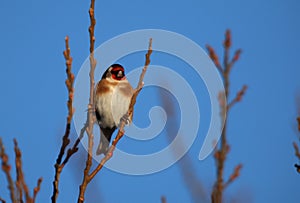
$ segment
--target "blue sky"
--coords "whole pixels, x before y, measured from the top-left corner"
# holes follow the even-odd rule
[[[96,2],[96,46],[120,34],[139,29],[164,29],[179,33],[191,39],[204,48],[206,44],[211,44],[221,56],[225,29],[231,28],[233,37],[233,48],[243,48],[243,53],[240,60],[234,68],[231,76],[232,94],[240,89],[243,84],[247,84],[249,88],[242,102],[233,108],[229,116],[228,138],[231,148],[225,172],[228,176],[236,164],[244,163],[240,178],[226,190],[226,202],[237,199],[241,202],[299,202],[300,194],[298,189],[300,177],[292,167],[296,161],[291,143],[297,139],[295,119],[297,115],[296,95],[300,94],[298,78],[300,74],[299,61],[300,33],[299,2],[295,0],[281,1],[277,0],[253,1],[243,2],[235,0],[225,1],[157,1],[128,1]],[[65,64],[62,54],[65,35],[69,35],[73,62],[73,70],[76,75],[88,55],[89,43],[87,28],[89,24],[88,12],[89,2],[72,2],[68,0],[56,1],[32,1],[1,1],[0,6],[0,23],[1,27],[0,40],[0,57],[2,64],[0,75],[0,85],[1,99],[0,112],[1,118],[0,133],[9,154],[13,154],[13,137],[17,138],[23,153],[24,170],[29,187],[33,188],[38,177],[42,176],[44,180],[37,201],[48,202],[52,192],[53,165],[60,145],[60,138],[64,131],[66,111]],[[160,202],[160,195],[165,195],[169,202],[192,202],[177,164],[163,171],[149,176],[134,176],[124,175],[104,169],[89,186],[87,202],[131,202]],[[82,157],[77,155],[63,171],[59,202],[75,202],[78,192],[78,186],[83,176],[75,169],[82,165]],[[206,130],[200,129],[199,136],[189,153],[199,178],[209,194],[215,177],[215,167],[212,156],[203,161],[198,161],[199,144],[202,140],[201,136]],[[136,118],[141,120],[140,126],[146,125],[150,121],[142,119],[146,109],[150,109],[152,105],[151,100],[142,105],[138,103]],[[5,194],[4,174],[0,178],[0,191],[4,198],[9,199]],[[143,58],[136,62],[139,54],[127,60],[131,65],[143,64]],[[196,93],[202,93],[203,84],[192,76],[191,83],[200,86]],[[125,150],[127,138],[120,142],[120,147]],[[159,139],[157,145],[164,145],[167,140]],[[152,62],[163,63],[158,55]],[[145,90],[140,100],[147,98]],[[159,103],[158,99],[154,97],[153,103]]]

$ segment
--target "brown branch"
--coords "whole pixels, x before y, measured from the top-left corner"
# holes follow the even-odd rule
[[[39,178],[37,182],[37,186],[34,188],[33,195],[34,193],[33,198],[33,202],[35,202],[36,198],[37,195],[40,190],[42,181],[44,179],[40,178]]]
[[[78,203],[80,203],[84,202],[84,197],[87,185],[88,185],[89,181],[89,172],[92,165],[92,151],[94,143],[93,142],[94,137],[93,132],[93,126],[96,119],[95,120],[94,111],[94,87],[95,85],[94,74],[97,62],[95,58],[94,57],[94,50],[95,36],[94,34],[96,22],[95,15],[95,0],[91,0],[89,11],[90,21],[89,31],[90,39],[90,71],[89,75],[90,79],[90,95],[88,107],[87,118],[87,123],[86,132],[88,136],[88,153],[86,162],[86,166],[84,170],[84,173],[82,183],[79,188],[79,192]]]
[[[15,191],[14,182],[11,175],[10,170],[11,172],[11,167],[8,163],[8,156],[5,152],[5,148],[1,138],[0,139],[0,157],[2,161],[2,169],[6,176],[8,184],[8,188],[10,193],[10,197],[12,202],[14,203],[18,202],[16,200]]]
[[[138,90],[136,91],[140,91],[143,87],[144,84],[143,83],[144,77],[148,67],[150,63],[151,62],[150,57],[152,53],[152,37],[151,39],[150,37],[149,42],[148,50],[145,56],[145,62],[144,67],[140,76],[138,84],[136,89]],[[135,100],[138,93],[137,93],[133,102],[135,103]]]
[[[236,50],[236,51],[233,58],[232,58],[230,63],[230,67],[232,67],[235,63],[236,62],[238,61],[242,52],[242,51],[243,50],[240,49]]]
[[[232,43],[231,36],[231,32],[228,28],[225,33],[225,38],[223,44],[223,45],[226,51],[227,48],[227,50],[230,49]],[[225,62],[227,62],[226,60]]]
[[[206,45],[206,47],[208,51],[210,57],[214,63],[217,68],[220,72],[221,73],[223,74],[223,70],[222,66],[221,66],[217,55],[214,50],[210,45]]]
[[[248,87],[245,85],[243,85],[242,89],[237,93],[235,98],[230,102],[229,103],[227,107],[228,110],[237,103],[241,101],[244,95],[245,94]]]
[[[229,61],[229,53],[232,42],[231,44],[231,32],[230,30],[226,30],[225,35],[225,39],[223,43],[224,49],[224,61],[223,59],[224,73],[225,75],[229,74],[231,70],[231,67]]]
[[[19,156],[20,156],[17,151],[15,145],[15,152],[16,158],[15,158],[16,174],[17,178],[16,183],[16,187],[17,191],[18,201],[23,202],[23,186],[20,175],[20,167],[19,158],[20,160]],[[16,146],[16,143],[15,144]]]
[[[5,173],[7,177],[8,185],[9,183],[8,188],[10,192],[11,201],[14,203],[19,202],[24,202],[23,199],[23,193],[24,191],[26,202],[27,203],[34,203],[34,198],[31,197],[29,191],[28,187],[25,181],[22,166],[22,154],[16,139],[14,139],[14,146],[15,158],[16,176],[16,180],[15,185],[16,183],[16,188],[14,187],[14,183],[12,178],[10,174],[11,167],[8,163],[8,157],[6,153],[5,154],[5,149],[1,139],[0,137],[0,156],[2,160],[2,169]],[[41,177],[39,180],[39,189],[41,182]],[[0,198],[1,203],[2,202],[6,202],[4,200]]]
[[[22,167],[22,156],[21,151],[18,146],[16,139],[14,139],[14,143],[15,147],[14,148],[16,157],[15,162],[16,168],[17,180],[16,182],[21,185],[22,189],[25,194],[25,198],[27,203],[32,203],[33,201],[33,200],[30,196],[29,190],[24,178],[24,175]]]
[[[95,0],[91,0],[91,2],[89,12],[90,20],[91,22],[89,27],[90,41],[90,53],[92,54],[94,51],[95,36],[94,35],[95,27],[96,23],[95,14],[94,9],[95,11]]]
[[[20,182],[16,181],[15,183],[16,187],[16,192],[17,198],[19,202],[23,202],[23,193],[22,186]]]
[[[78,150],[77,146],[78,144],[73,146],[72,150],[69,149],[67,155],[62,164],[62,160],[65,154],[65,151],[70,142],[69,135],[70,135],[71,123],[72,118],[74,113],[73,103],[74,87],[73,89],[74,79],[74,75],[72,72],[72,60],[73,60],[71,56],[69,44],[69,38],[67,35],[65,38],[65,49],[63,53],[66,63],[66,70],[67,78],[65,82],[68,92],[68,96],[67,107],[68,109],[67,122],[66,126],[65,133],[62,139],[62,143],[55,165],[54,164],[55,170],[55,175],[53,183],[53,193],[51,198],[52,202],[53,203],[55,203],[57,199],[59,191],[59,185],[60,175],[65,165],[71,156]]]
[[[87,123],[85,123],[82,129],[81,129],[79,137],[77,139],[71,149],[70,147],[67,152],[67,154],[62,164],[63,167],[68,161],[71,156],[78,151],[78,146],[83,137],[87,127]]]
[[[240,170],[242,169],[242,164],[238,164],[240,165],[237,165],[234,169],[233,173],[232,173],[227,181],[224,185],[224,189],[226,187],[236,179],[238,178],[240,174]]]
[[[150,37],[148,51],[145,56],[145,64],[141,74],[139,80],[137,87],[134,92],[133,96],[132,96],[128,111],[127,110],[127,114],[128,118],[131,114],[132,115],[135,103],[136,103],[136,99],[139,93],[143,87],[143,80],[148,67],[150,63],[150,57],[152,53],[152,40]],[[108,152],[95,169],[89,176],[89,181],[91,181],[95,176],[103,167],[104,165],[112,156],[116,146],[119,141],[123,136],[125,132],[124,133],[125,121],[123,120],[121,120],[119,130],[115,139],[113,140],[112,145],[109,149]]]
[[[228,98],[230,90],[230,75],[232,67],[239,58],[241,53],[240,49],[236,51],[234,56],[230,61],[229,53],[232,45],[231,34],[230,30],[226,30],[225,35],[225,39],[223,43],[224,51],[224,56],[223,67],[217,63],[218,64],[217,68],[223,71],[220,71],[223,78],[225,93],[219,95],[219,99],[222,113],[221,114],[222,118],[224,122],[224,125],[221,137],[220,145],[218,149],[216,149],[214,157],[216,162],[216,173],[217,177],[212,191],[211,198],[213,203],[221,203],[223,199],[223,193],[225,188],[228,184],[232,182],[239,176],[239,172],[242,165],[237,166],[227,182],[224,182],[224,173],[225,163],[230,147],[227,142],[227,121],[225,117],[231,107],[236,103],[240,101],[245,93],[247,86],[244,85],[242,89],[238,92],[236,96],[230,103],[224,104],[223,96]],[[207,46],[208,50],[210,56],[216,65],[216,58],[214,50],[209,46]]]
[[[295,148],[295,153],[296,157],[300,160],[300,153],[298,145],[294,142],[293,141],[294,150]]]
[[[296,142],[293,142],[293,144],[295,152],[295,155],[298,159],[300,163],[300,153],[298,145],[297,146]],[[297,172],[300,173],[300,165],[298,164],[294,164],[295,167]]]

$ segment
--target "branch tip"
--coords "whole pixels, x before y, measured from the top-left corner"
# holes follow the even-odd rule
[[[225,39],[223,44],[225,49],[229,49],[231,46],[231,32],[228,28],[225,33]]]

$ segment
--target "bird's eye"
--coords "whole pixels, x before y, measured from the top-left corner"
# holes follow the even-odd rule
[[[112,70],[111,73],[113,78],[116,79],[120,80],[121,79],[124,77],[124,72],[120,70]]]

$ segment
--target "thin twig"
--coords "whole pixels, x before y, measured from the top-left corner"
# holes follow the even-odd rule
[[[227,72],[229,74],[231,70],[231,66],[232,67],[230,63],[229,62],[229,56],[230,58],[229,54],[232,42],[231,41],[231,32],[230,30],[226,30],[225,35],[225,39],[223,43],[224,51],[224,59],[223,64],[224,68],[224,72]]]
[[[11,167],[8,163],[8,156],[5,152],[5,148],[1,138],[0,139],[0,157],[2,161],[2,169],[6,176],[8,184],[8,188],[10,193],[10,197],[12,202],[14,203],[18,202],[16,200],[15,191],[14,182],[11,175],[10,170],[11,172]]]
[[[67,154],[62,164],[63,167],[68,161],[71,156],[78,151],[78,146],[83,137],[87,127],[87,123],[85,123],[82,129],[81,129],[79,137],[77,138],[73,146],[71,147],[73,148],[69,148],[67,152]]]
[[[295,148],[295,153],[296,157],[300,160],[300,153],[298,145],[297,146],[296,142],[293,142],[294,150]]]
[[[235,52],[234,56],[231,61],[229,66],[232,67],[233,67],[234,63],[239,60],[240,56],[242,52],[242,51],[243,50],[239,49]]]
[[[234,180],[238,178],[240,174],[240,170],[242,169],[242,164],[237,165],[234,169],[234,170],[227,181],[225,182],[224,187],[225,188],[234,181]]]
[[[296,142],[293,142],[294,149],[295,151],[295,155],[298,159],[299,163],[300,161],[300,153],[298,145],[297,146]],[[298,164],[294,164],[295,167],[297,172],[300,173],[300,165]]]
[[[20,163],[17,161],[20,159],[16,158],[19,156],[16,149],[15,148],[15,153],[16,157],[15,161],[16,171],[16,176],[17,176],[15,184],[16,184],[17,193],[18,201],[20,202],[24,202],[23,199],[23,185],[21,179],[19,169],[20,171]]]
[[[226,158],[230,148],[227,142],[227,121],[225,117],[231,107],[241,100],[246,91],[247,86],[243,86],[243,88],[239,91],[234,99],[229,103],[225,104],[222,98],[224,97],[228,98],[230,90],[230,78],[229,78],[232,68],[235,63],[239,58],[241,53],[240,49],[236,51],[234,57],[230,60],[229,54],[232,42],[231,39],[231,33],[228,29],[225,34],[225,39],[223,43],[224,49],[224,55],[223,68],[220,64],[213,48],[209,46],[207,46],[208,51],[211,58],[215,63],[217,68],[220,72],[223,78],[224,83],[225,93],[219,96],[220,103],[222,114],[221,112],[221,116],[224,122],[224,125],[221,137],[220,145],[218,149],[216,150],[214,155],[216,163],[217,171],[216,169],[217,174],[217,178],[214,185],[211,197],[213,203],[221,203],[223,199],[223,192],[226,186],[230,183],[234,181],[239,175],[242,165],[237,166],[227,182],[224,182],[224,171]]]
[[[74,79],[74,75],[72,72],[72,60],[73,60],[71,56],[69,44],[69,38],[67,35],[65,38],[65,44],[66,48],[63,53],[66,63],[66,70],[67,78],[65,82],[68,92],[68,97],[67,106],[68,110],[67,121],[65,132],[65,133],[62,139],[62,143],[55,165],[54,164],[55,170],[55,175],[53,183],[53,193],[51,198],[52,202],[53,203],[55,203],[57,199],[59,191],[59,185],[60,175],[65,165],[69,159],[74,153],[78,151],[77,145],[73,145],[76,146],[71,149],[71,152],[69,148],[67,155],[62,164],[62,160],[65,154],[65,151],[70,142],[69,135],[70,135],[71,123],[72,118],[74,113],[73,103],[74,87],[73,89]]]
[[[17,140],[15,139],[14,138],[14,143],[15,147],[14,148],[16,157],[15,161],[16,167],[17,181],[22,187],[22,189],[25,194],[25,198],[27,203],[32,203],[33,201],[34,200],[30,197],[30,193],[27,185],[24,178],[24,175],[22,167],[22,156],[21,151],[18,146]]]
[[[16,192],[17,200],[22,203],[24,202],[23,199],[23,192],[22,185],[17,179],[15,182],[16,188]]]
[[[248,87],[245,85],[243,85],[242,89],[237,93],[235,98],[230,102],[229,103],[227,107],[228,110],[238,102],[240,102],[244,95]]]
[[[208,51],[210,57],[219,71],[220,71],[220,72],[222,75],[224,71],[220,63],[217,55],[214,50],[210,45],[206,45],[206,47]]]
[[[94,57],[94,50],[95,36],[94,34],[96,22],[95,15],[95,0],[91,0],[89,11],[90,21],[89,31],[90,39],[90,71],[89,75],[90,79],[90,96],[89,100],[87,116],[87,120],[86,125],[87,123],[86,131],[88,138],[88,151],[86,163],[86,168],[85,166],[84,173],[82,183],[79,188],[79,192],[78,203],[83,203],[84,201],[84,197],[87,185],[89,182],[88,178],[90,169],[92,165],[92,151],[94,143],[93,142],[94,137],[93,132],[93,126],[96,119],[95,120],[94,111],[94,87],[95,85],[94,74],[97,62],[95,58]]]
[[[14,203],[18,202],[23,203],[23,193],[24,191],[26,203],[34,203],[34,198],[31,197],[30,194],[29,190],[24,178],[24,175],[22,167],[22,154],[16,139],[14,139],[14,147],[15,157],[16,177],[17,175],[16,182],[16,189],[14,186],[13,180],[10,174],[10,170],[11,168],[9,164],[8,166],[8,157],[6,153],[5,152],[4,146],[0,137],[0,156],[2,160],[2,170],[5,172],[9,186],[8,186],[10,193],[11,201]],[[6,202],[4,200],[0,198],[1,203],[2,202]],[[39,189],[40,187],[41,181],[39,181]]]
[[[40,190],[42,181],[44,179],[40,178],[39,178],[37,182],[37,186],[34,188],[33,195],[34,193],[33,198],[33,202],[35,202],[36,198],[37,195]]]

